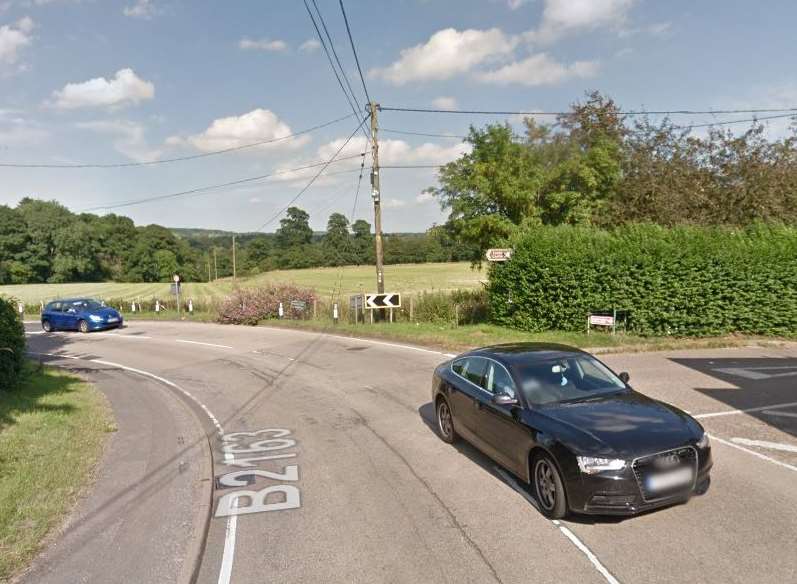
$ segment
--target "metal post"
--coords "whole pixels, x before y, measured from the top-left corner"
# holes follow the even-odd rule
[[[236,278],[236,237],[234,233],[232,236],[232,250],[233,272],[233,279],[235,282]]]

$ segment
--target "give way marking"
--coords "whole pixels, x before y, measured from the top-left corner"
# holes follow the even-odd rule
[[[748,446],[752,446],[774,450],[797,453],[797,446],[788,444],[761,440],[754,440],[735,437],[730,440],[736,444],[740,444]]]

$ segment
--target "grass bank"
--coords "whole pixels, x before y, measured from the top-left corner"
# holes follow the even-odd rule
[[[515,342],[550,342],[561,343],[583,348],[598,349],[602,352],[617,352],[729,347],[777,342],[777,339],[730,336],[726,337],[691,338],[657,337],[644,337],[622,334],[593,333],[589,334],[554,331],[538,333],[529,333],[489,324],[446,326],[424,323],[380,323],[360,325],[319,321],[303,321],[286,320],[282,321],[265,321],[262,325],[317,331],[342,335],[405,342],[458,352],[485,345]]]
[[[113,419],[105,397],[89,384],[72,375],[49,368],[35,371],[31,369],[21,387],[10,392],[0,391],[0,582],[4,582],[27,565],[34,557],[48,533],[58,527],[73,507],[82,487],[86,484],[101,453],[107,432],[114,430]]]

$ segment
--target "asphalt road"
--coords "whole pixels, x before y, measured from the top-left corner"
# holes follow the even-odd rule
[[[37,560],[29,582],[185,582],[194,574],[201,584],[284,582],[557,582],[572,583],[638,582],[797,583],[797,348],[760,348],[607,355],[604,359],[616,370],[630,371],[634,388],[698,415],[713,437],[715,464],[710,492],[685,504],[624,520],[575,517],[558,523],[544,519],[517,481],[469,445],[448,446],[434,433],[430,400],[431,371],[447,356],[434,351],[297,331],[181,323],[134,322],[124,330],[105,333],[30,335],[30,350],[59,365],[84,368],[110,396],[120,427],[103,462],[100,477],[62,536]]]

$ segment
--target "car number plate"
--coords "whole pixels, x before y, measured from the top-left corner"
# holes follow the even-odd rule
[[[691,468],[685,467],[671,471],[649,476],[646,481],[646,488],[650,491],[659,491],[688,484],[693,481],[693,472]]]
[[[118,322],[118,318],[114,317],[111,317],[107,319],[107,322],[111,323],[114,322]]]

